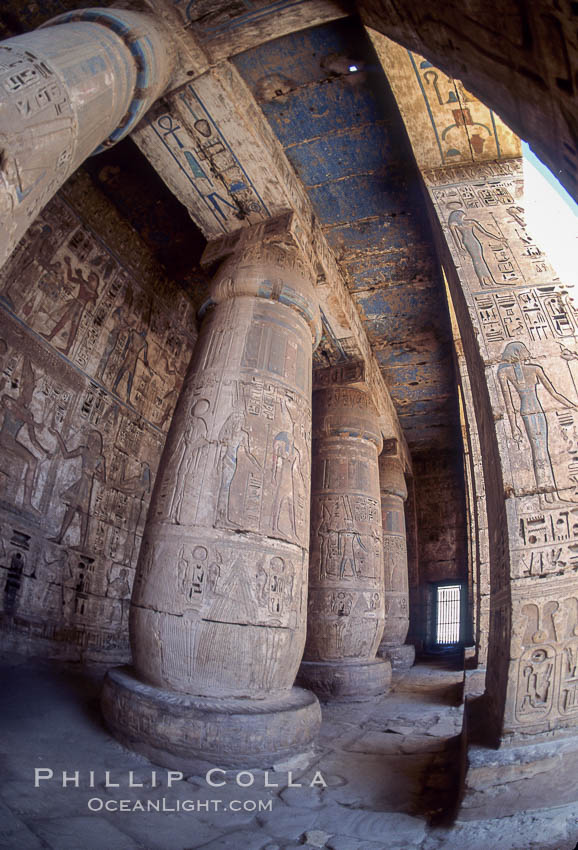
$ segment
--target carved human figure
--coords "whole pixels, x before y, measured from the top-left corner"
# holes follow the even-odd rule
[[[26,238],[26,249],[20,256],[16,273],[10,279],[1,296],[11,309],[15,308],[13,290],[18,290],[20,294],[29,290],[31,282],[27,279],[34,263],[38,262],[43,268],[50,268],[50,261],[55,249],[55,244],[51,237],[53,229],[50,225],[40,222],[36,222],[31,225]],[[37,293],[34,291],[31,296],[32,302],[35,298]],[[23,311],[26,316],[26,304]]]
[[[451,212],[448,219],[449,226],[459,251],[463,253],[467,252],[472,262],[474,270],[482,287],[488,287],[497,285],[484,256],[483,244],[479,239],[478,234],[486,236],[495,241],[507,244],[507,240],[500,235],[495,234],[488,230],[478,220],[467,218],[464,210],[458,209]]]
[[[132,528],[132,533],[127,540],[125,551],[125,556],[129,563],[132,563],[133,556],[137,543],[137,535],[139,531],[145,501],[151,490],[151,471],[148,463],[144,460],[141,464],[141,469],[140,473],[128,479],[125,477],[115,485],[124,493],[133,497],[133,501],[131,507],[131,515],[129,521],[129,527]]]
[[[346,576],[346,571],[348,567],[351,571],[351,577],[356,577],[359,573],[356,562],[355,545],[359,546],[362,550],[368,551],[359,533],[355,528],[351,519],[345,519],[346,528],[338,530],[338,552],[341,557],[339,568],[339,578],[343,580]]]
[[[176,480],[169,507],[169,515],[178,525],[181,521],[184,497],[187,487],[200,470],[208,442],[207,438],[208,434],[207,424],[203,416],[210,410],[210,403],[205,399],[198,399],[190,409],[190,417],[182,433],[176,449],[176,455],[178,459],[176,463]]]
[[[146,327],[131,327],[128,331],[126,341],[121,355],[122,361],[115,377],[112,388],[115,393],[125,375],[127,380],[126,387],[126,401],[130,404],[133,383],[138,361],[141,359],[148,370],[152,375],[152,369],[148,361],[148,343],[146,338],[147,334]]]
[[[131,589],[128,579],[128,568],[122,568],[116,578],[112,580],[108,579],[106,595],[113,598],[113,606],[111,614],[111,623],[115,623],[121,628],[126,620],[126,609],[129,603]]]
[[[522,420],[531,451],[536,484],[544,501],[552,503],[559,498],[548,445],[548,425],[545,413],[538,396],[538,387],[543,387],[553,399],[566,408],[576,409],[577,405],[558,392],[540,365],[530,362],[530,353],[523,342],[515,341],[507,344],[503,351],[497,375],[503,395],[513,437],[518,445],[522,445],[523,435],[518,419],[518,410]],[[518,398],[518,406],[514,402],[513,391]]]
[[[295,484],[294,479],[295,469],[298,459],[292,439],[287,432],[280,432],[275,436],[273,444],[273,456],[272,479],[275,485],[271,517],[272,526],[274,531],[281,531],[280,522],[282,510],[289,521],[290,533],[295,534],[296,530],[295,503]]]
[[[118,345],[123,334],[128,335],[134,327],[136,321],[136,317],[130,310],[126,304],[121,304],[113,313],[113,317],[115,321],[115,325],[108,335],[106,344],[97,369],[95,375],[98,380],[102,381],[109,362],[112,355]]]
[[[98,296],[99,278],[95,271],[90,271],[86,280],[83,275],[82,269],[78,268],[73,272],[71,265],[71,259],[68,255],[64,259],[66,267],[67,282],[78,286],[77,294],[67,302],[60,317],[50,332],[41,334],[47,341],[51,341],[60,333],[68,327],[67,343],[63,346],[54,346],[67,356],[73,344],[84,312],[89,304],[95,304]]]
[[[103,484],[106,480],[106,464],[103,452],[102,436],[97,430],[91,430],[88,434],[86,444],[82,444],[70,451],[67,447],[58,431],[50,429],[56,438],[63,458],[68,459],[81,458],[81,471],[79,479],[60,495],[67,508],[58,535],[51,539],[57,543],[61,543],[77,512],[81,523],[80,543],[77,548],[81,550],[85,550],[88,539],[89,518],[94,480],[98,478]]]
[[[251,450],[249,440],[249,433],[245,425],[245,415],[238,410],[230,414],[219,432],[220,454],[218,464],[219,468],[220,482],[217,504],[216,520],[220,525],[233,527],[239,524],[230,516],[230,492],[235,476],[238,472],[239,454],[241,450],[258,471],[261,472],[261,467]]]
[[[30,511],[38,513],[32,502],[36,474],[39,461],[32,451],[18,439],[20,432],[25,428],[32,445],[46,457],[50,457],[50,452],[37,439],[36,430],[37,424],[30,409],[34,390],[34,374],[30,361],[26,358],[23,365],[21,379],[21,386],[18,398],[14,398],[4,393],[1,398],[4,416],[0,432],[0,448],[10,456],[24,466],[24,484],[23,505]],[[11,476],[11,471],[7,469],[7,474]]]

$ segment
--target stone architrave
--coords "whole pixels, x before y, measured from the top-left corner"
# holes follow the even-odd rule
[[[330,387],[314,392],[314,423],[311,530],[311,564],[309,586],[309,619],[305,655],[300,670],[300,680],[325,700],[361,700],[387,692],[391,677],[391,663],[376,656],[384,625],[384,591],[382,557],[382,535],[379,488],[378,454],[383,444],[376,411],[368,394],[352,387]]]
[[[388,455],[382,454],[379,458],[379,468],[381,499],[381,511],[383,530],[383,554],[385,609],[385,626],[378,653],[381,657],[389,659],[394,670],[405,670],[411,667],[415,659],[415,647],[405,643],[409,628],[409,600],[407,548],[404,506],[408,493],[401,461],[397,455]]]
[[[164,764],[182,765],[198,758],[228,766],[264,766],[308,748],[320,724],[319,702],[312,693],[293,686],[305,643],[309,529],[312,347],[319,341],[320,323],[309,270],[293,245],[276,236],[249,246],[223,263],[214,279],[200,334],[169,432],[149,512],[132,597],[130,629],[134,666],[109,673],[103,693],[103,710],[109,726],[122,741]]]
[[[96,8],[70,12],[53,19],[36,31],[0,42],[0,147],[2,151],[2,179],[0,183],[0,268],[37,215],[73,171],[90,155],[113,144],[131,132],[149,107],[167,88],[175,64],[176,54],[171,37],[153,16],[127,10]]]

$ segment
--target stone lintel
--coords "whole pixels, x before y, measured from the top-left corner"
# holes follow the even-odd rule
[[[323,368],[314,369],[313,374],[313,390],[322,389],[332,386],[350,386],[361,389],[367,389],[366,378],[366,364],[361,359]]]

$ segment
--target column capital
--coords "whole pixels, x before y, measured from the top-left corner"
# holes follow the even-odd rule
[[[132,99],[124,116],[114,131],[95,149],[94,153],[99,153],[111,147],[130,133],[136,126],[152,103],[166,90],[175,65],[176,51],[173,41],[161,23],[150,14],[122,9],[108,8],[88,8],[68,12],[51,19],[42,25],[40,29],[72,23],[94,23],[104,27],[115,33],[124,43],[134,60],[136,68],[136,82]]]
[[[250,228],[244,228],[209,244],[203,256],[202,264],[209,269],[222,261],[212,281],[209,299],[202,305],[199,314],[201,318],[212,307],[233,298],[244,297],[262,298],[282,304],[297,312],[307,323],[310,329],[314,348],[320,343],[322,329],[318,301],[313,285],[315,276],[311,265],[293,236],[292,227],[294,218],[292,213],[286,213]]]
[[[313,395],[314,401],[315,416],[313,434],[314,439],[333,437],[348,437],[371,442],[376,445],[378,453],[382,450],[383,440],[377,411],[369,395],[362,390],[349,386],[334,386],[316,390]]]

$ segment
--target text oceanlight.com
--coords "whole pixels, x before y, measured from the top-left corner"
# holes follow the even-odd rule
[[[103,811],[114,812],[230,812],[270,812],[273,808],[273,800],[234,800],[226,802],[218,799],[206,800],[170,800],[166,798],[155,800],[121,800],[103,799],[99,797],[89,799],[87,806],[91,812],[99,812]]]

